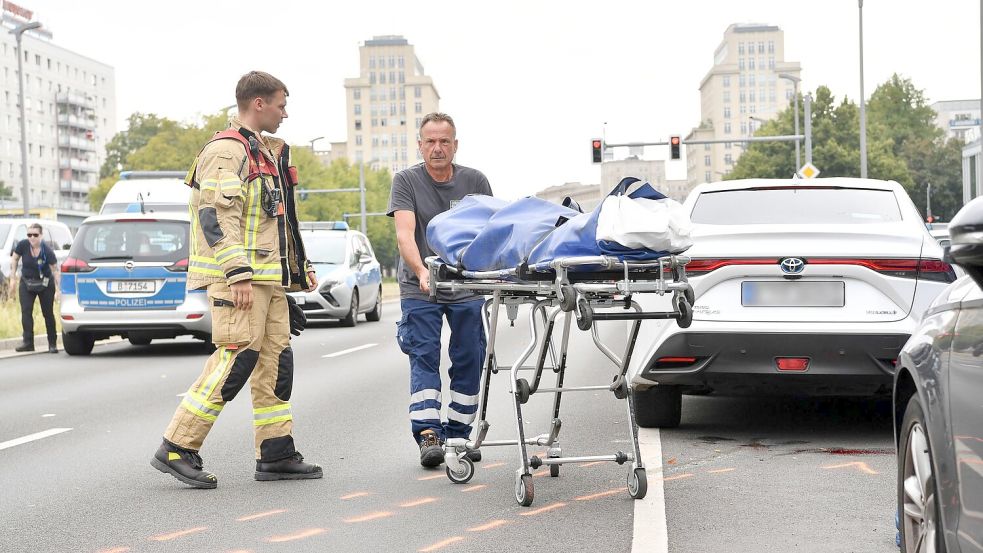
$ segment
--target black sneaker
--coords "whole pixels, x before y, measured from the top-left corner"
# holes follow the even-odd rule
[[[59,353],[59,351],[57,347],[55,346],[49,346],[48,349],[48,353],[52,353],[55,354]]]
[[[24,342],[18,346],[14,348],[16,352],[31,352],[35,351],[34,343]]]
[[[162,472],[170,474],[182,482],[197,488],[212,489],[217,487],[217,479],[215,475],[203,470],[203,462],[198,452],[178,447],[165,440],[160,447],[151,462],[152,466]]]
[[[428,430],[421,431],[418,441],[420,448],[420,464],[425,467],[431,468],[439,466],[444,461],[443,440],[441,440],[434,430]]]
[[[292,456],[275,461],[265,462],[257,459],[256,465],[255,480],[260,481],[311,479],[318,479],[323,477],[323,470],[319,465],[305,462],[303,456],[299,452],[295,452]]]

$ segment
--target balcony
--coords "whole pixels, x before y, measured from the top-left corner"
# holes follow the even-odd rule
[[[95,172],[97,169],[94,163],[90,161],[73,158],[61,158],[59,161],[59,169],[69,169],[84,172]]]
[[[56,103],[59,104],[83,107],[88,108],[95,108],[95,103],[91,98],[83,94],[76,92],[64,92],[56,95]]]
[[[63,148],[69,148],[87,151],[96,151],[96,144],[94,139],[86,138],[84,135],[80,136],[76,136],[60,135],[58,138],[58,145]]]
[[[92,186],[87,182],[75,180],[68,180],[62,179],[60,182],[60,191],[63,193],[72,193],[83,194],[88,193]]]
[[[73,114],[59,113],[57,117],[57,122],[59,126],[91,131],[95,129],[95,116],[81,116]]]

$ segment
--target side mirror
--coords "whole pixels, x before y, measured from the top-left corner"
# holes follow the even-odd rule
[[[949,224],[950,244],[948,255],[952,262],[961,266],[972,276],[977,283],[983,286],[983,197],[977,197],[962,207]]]

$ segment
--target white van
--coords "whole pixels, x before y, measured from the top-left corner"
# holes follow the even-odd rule
[[[99,214],[172,212],[187,213],[191,188],[184,184],[185,173],[180,171],[125,171],[120,174],[120,180],[115,183],[104,200]]]

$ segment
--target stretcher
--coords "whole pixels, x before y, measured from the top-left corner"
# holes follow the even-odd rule
[[[462,291],[489,296],[484,305],[483,322],[487,338],[487,347],[481,375],[475,439],[453,438],[445,442],[446,475],[453,483],[466,483],[474,477],[475,466],[466,453],[493,446],[518,446],[518,467],[515,474],[514,499],[522,506],[531,506],[534,496],[532,471],[547,465],[551,477],[558,477],[563,464],[607,461],[630,466],[627,478],[627,491],[632,498],[642,499],[647,493],[646,470],[640,454],[631,388],[626,373],[642,321],[650,319],[673,319],[684,329],[692,323],[694,294],[685,274],[686,256],[671,254],[648,260],[632,261],[606,255],[559,258],[531,265],[524,263],[513,268],[488,271],[469,271],[432,256],[425,260],[430,272],[431,295],[439,290]],[[617,399],[626,402],[631,451],[566,457],[559,444],[561,399],[564,393],[608,391]],[[567,369],[571,327],[574,321],[580,331],[589,331],[596,346],[615,366],[613,382],[587,386],[564,386],[564,377]],[[487,414],[491,376],[504,370],[509,376],[509,392],[513,398],[516,434],[515,440],[486,440],[490,425]],[[518,318],[520,306],[528,306],[529,339],[519,356],[504,369],[495,352],[500,317],[503,311],[512,324]],[[544,433],[527,436],[522,410],[534,394],[552,394],[552,421]],[[597,330],[600,321],[631,321],[624,352],[620,355],[604,344]],[[671,295],[671,311],[644,311],[634,298],[637,294]],[[528,446],[548,447],[545,457],[529,456]],[[555,374],[554,385],[548,386],[542,378],[547,369]],[[558,348],[554,335],[560,325]]]

